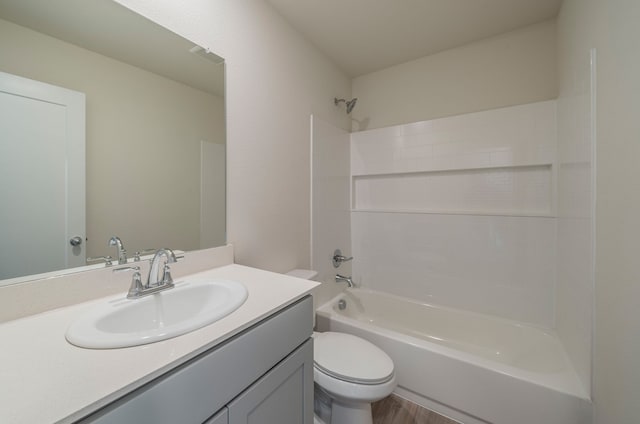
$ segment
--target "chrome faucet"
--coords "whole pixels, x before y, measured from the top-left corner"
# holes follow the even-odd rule
[[[177,262],[177,258],[172,250],[167,248],[161,248],[156,251],[151,262],[149,274],[146,286],[147,288],[159,286],[169,285],[173,286],[173,281],[170,273],[169,264]],[[163,257],[167,257],[161,275],[159,277],[159,265]]]
[[[117,252],[118,264],[122,265],[127,263],[127,257],[126,250],[123,245],[119,237],[115,236],[114,236],[110,238],[109,242],[109,246],[115,246],[117,250]]]
[[[352,279],[352,277],[348,277],[340,275],[341,274],[336,274],[335,278],[335,282],[346,282],[348,286],[348,287],[353,288],[354,286]]]
[[[155,255],[151,261],[149,273],[146,284],[143,285],[139,266],[117,268],[112,272],[134,271],[130,288],[127,295],[127,299],[137,299],[164,290],[173,288],[174,284],[169,267],[169,263],[177,262],[177,258],[171,249],[163,248],[156,251]],[[163,258],[166,258],[162,271],[161,277],[159,273],[160,264]]]
[[[139,266],[134,266],[132,267],[123,267],[114,269],[113,272],[117,273],[129,271],[134,271],[133,275],[132,280],[127,296],[128,299],[133,299],[142,297],[146,295],[144,286],[143,285]]]

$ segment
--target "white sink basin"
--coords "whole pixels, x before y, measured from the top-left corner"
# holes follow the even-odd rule
[[[247,297],[247,290],[240,282],[214,279],[190,279],[182,282],[177,282],[175,288],[170,289],[138,299],[131,300],[124,298],[106,302],[73,323],[66,332],[66,339],[71,343],[81,347],[99,349],[127,347],[151,343],[182,335],[210,324],[226,316],[242,305]]]

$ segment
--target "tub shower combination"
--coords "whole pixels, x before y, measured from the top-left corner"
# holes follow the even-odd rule
[[[486,422],[498,424],[581,424],[588,421],[589,401],[558,338],[552,331],[497,317],[423,303],[385,293],[362,289],[349,289],[317,310],[317,327],[319,331],[335,331],[353,334],[368,340],[383,349],[394,361],[399,387],[396,393],[417,403],[469,424]]]

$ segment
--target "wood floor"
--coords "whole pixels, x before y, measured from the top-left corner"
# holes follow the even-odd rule
[[[372,404],[373,424],[459,424],[458,422],[445,417],[392,394],[388,397]]]

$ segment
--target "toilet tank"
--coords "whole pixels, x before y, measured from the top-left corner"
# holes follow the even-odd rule
[[[318,276],[318,272],[314,270],[299,269],[295,269],[286,273],[285,275],[308,280],[319,281],[316,279]],[[316,288],[312,291],[314,307],[314,311],[320,306],[317,301],[318,294]],[[316,317],[314,312],[313,320],[313,325],[315,329]]]
[[[295,269],[290,271],[285,274],[286,275],[303,279],[310,280],[314,280],[314,282],[318,274],[318,272],[313,270],[299,269]]]

